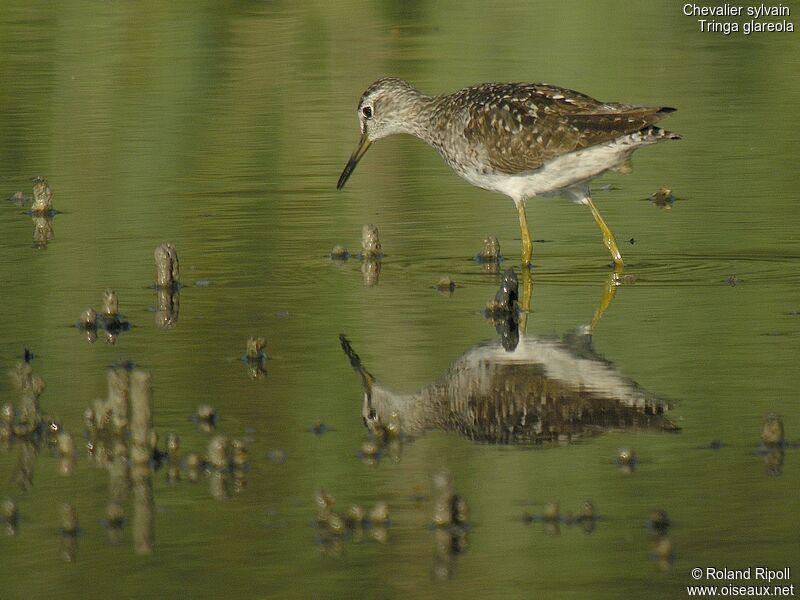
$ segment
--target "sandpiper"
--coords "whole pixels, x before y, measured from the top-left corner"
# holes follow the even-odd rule
[[[370,85],[360,98],[358,109],[361,139],[338,180],[337,189],[341,189],[373,141],[398,133],[410,134],[423,140],[436,149],[454,171],[475,186],[507,195],[513,199],[518,211],[522,238],[522,264],[527,267],[533,254],[524,203],[531,197],[560,195],[589,207],[602,233],[604,242],[614,260],[615,270],[621,270],[623,263],[614,235],[603,220],[591,199],[588,182],[610,169],[622,169],[633,152],[639,147],[680,137],[652,125],[675,108],[600,102],[582,93],[546,84],[524,83],[488,83],[465,88],[448,95],[427,96],[400,78],[383,78]]]

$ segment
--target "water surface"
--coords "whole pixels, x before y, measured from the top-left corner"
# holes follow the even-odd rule
[[[0,538],[3,597],[172,597],[213,598],[404,597],[560,598],[682,597],[692,567],[798,566],[798,451],[788,449],[776,475],[755,452],[765,414],[781,413],[789,440],[800,439],[797,357],[800,346],[796,130],[800,92],[796,33],[729,37],[703,33],[675,5],[511,3],[497,9],[478,3],[199,4],[190,11],[167,5],[74,3],[62,10],[10,1],[0,16],[2,195],[30,190],[30,177],[46,175],[55,193],[54,240],[34,249],[31,218],[11,203],[0,207],[0,284],[3,290],[0,366],[9,371],[26,347],[34,351],[33,369],[48,385],[40,403],[83,443],[83,409],[106,394],[106,367],[127,358],[153,374],[155,429],[178,432],[185,451],[203,452],[209,439],[190,419],[199,403],[213,404],[220,416],[218,431],[247,441],[250,462],[244,487],[224,502],[212,498],[207,482],[168,484],[164,470],[154,473],[155,543],[152,555],[136,555],[130,527],[114,546],[103,527],[109,478],[82,451],[73,475],[64,478],[48,448],[39,450],[29,491],[14,482],[21,445],[0,452],[0,496],[16,498],[21,517],[18,536]],[[677,106],[665,125],[684,139],[637,152],[631,175],[610,174],[597,182],[596,204],[618,237],[634,285],[623,285],[593,330],[593,349],[628,379],[672,405],[669,415],[680,433],[621,429],[563,444],[507,445],[476,443],[453,431],[420,433],[370,467],[357,456],[365,437],[361,380],[338,345],[344,332],[374,376],[391,389],[410,393],[434,382],[462,355],[482,342],[497,343],[495,328],[480,314],[501,280],[471,260],[487,233],[499,236],[506,266],[518,266],[519,229],[511,200],[473,188],[450,173],[436,153],[413,138],[376,143],[341,193],[334,185],[359,136],[354,111],[361,91],[378,76],[401,75],[429,93],[443,93],[484,80],[534,80],[572,87],[602,99]],[[528,213],[534,244],[533,297],[526,335],[551,340],[592,322],[608,278],[608,257],[588,210],[558,199],[530,202]],[[393,516],[387,543],[349,538],[339,549],[319,546],[313,494],[322,487],[335,497],[337,509],[386,501]],[[465,550],[442,555],[432,528],[431,475],[444,467],[471,508]],[[153,248],[168,240],[177,245],[183,282],[177,326],[165,331],[154,323]],[[118,291],[122,312],[134,326],[114,343],[88,343],[71,325],[111,287]],[[385,254],[377,284],[365,286],[359,260],[335,264],[325,256],[336,243],[357,251],[364,223],[379,226]],[[522,522],[553,500],[573,514],[590,498],[602,517],[590,535],[565,523],[557,534],[543,524]],[[75,562],[62,561],[57,510],[64,500],[76,505],[82,528]],[[646,521],[654,508],[669,512],[674,556],[670,568],[659,567]],[[239,359],[250,334],[267,338],[266,377],[252,379]],[[645,199],[664,184],[679,198],[669,211]],[[640,463],[627,475],[613,461],[622,447],[633,447]],[[459,284],[451,296],[432,289],[443,274]],[[0,376],[0,401],[16,402],[9,378]],[[329,430],[319,437],[308,430],[318,421]]]

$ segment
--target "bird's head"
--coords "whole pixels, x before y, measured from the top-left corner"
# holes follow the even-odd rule
[[[412,133],[409,128],[409,113],[413,110],[414,100],[425,96],[405,81],[395,78],[382,78],[370,85],[362,95],[358,105],[357,114],[359,121],[361,136],[358,146],[351,156],[337,183],[337,189],[341,189],[373,141],[398,133]]]

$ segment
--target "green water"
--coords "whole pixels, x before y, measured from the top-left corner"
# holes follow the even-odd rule
[[[19,535],[0,537],[0,598],[683,598],[692,567],[792,567],[798,585],[800,450],[787,449],[780,474],[771,475],[755,450],[766,413],[782,414],[788,440],[800,440],[797,358],[800,350],[796,123],[800,120],[799,33],[726,36],[702,33],[678,3],[510,3],[497,7],[481,2],[281,3],[71,3],[66,6],[10,1],[0,10],[0,192],[30,191],[30,177],[46,175],[55,194],[54,238],[45,249],[33,247],[31,218],[10,202],[0,207],[0,371],[10,370],[26,347],[34,351],[33,369],[46,383],[41,406],[76,436],[81,454],[72,476],[62,476],[48,448],[35,457],[32,488],[23,492],[15,481],[22,445],[0,451],[0,496],[18,500]],[[437,430],[406,442],[399,457],[368,466],[357,457],[364,438],[361,383],[338,344],[345,332],[372,373],[386,386],[407,392],[429,385],[467,350],[497,335],[480,313],[500,282],[471,260],[486,233],[499,236],[507,266],[517,266],[520,234],[512,201],[474,188],[452,175],[435,152],[410,138],[384,140],[372,148],[341,193],[335,183],[358,138],[355,110],[360,93],[374,78],[403,76],[428,93],[444,93],[479,81],[532,80],[567,86],[599,98],[679,108],[664,124],[684,139],[638,152],[632,174],[604,176],[594,200],[619,239],[634,284],[622,286],[593,332],[594,348],[626,376],[675,405],[670,414],[681,433],[614,432],[560,447],[528,448],[480,444]],[[153,374],[155,429],[178,432],[185,452],[204,451],[209,439],[190,419],[198,403],[217,407],[220,432],[247,440],[250,462],[243,489],[223,502],[213,498],[206,482],[168,484],[164,470],[154,473],[155,543],[152,555],[136,555],[129,526],[120,545],[111,545],[104,525],[109,473],[94,466],[83,450],[83,410],[106,393],[106,367],[127,358]],[[587,209],[555,198],[529,203],[528,216],[535,244],[529,337],[557,336],[591,322],[608,276],[608,255]],[[326,554],[316,540],[314,493],[321,487],[335,497],[337,510],[386,500],[393,516],[387,543],[350,539]],[[457,555],[436,553],[430,476],[447,468],[471,511],[465,551]],[[176,244],[184,282],[177,325],[168,331],[155,327],[152,249],[166,240]],[[88,343],[72,325],[86,307],[99,308],[106,287],[113,287],[133,328],[111,343]],[[335,265],[325,256],[336,243],[356,250],[364,223],[377,224],[386,254],[377,285],[365,286],[358,259]],[[588,498],[602,517],[591,534],[563,524],[559,535],[520,518],[553,500],[572,513]],[[674,559],[666,570],[652,558],[654,535],[644,527],[651,509],[669,512]],[[82,527],[75,562],[62,561],[58,511],[64,500],[75,504]],[[253,381],[239,359],[250,334],[267,338],[267,376]],[[631,476],[613,464],[619,447],[633,446],[640,462]],[[679,198],[670,210],[657,209],[646,198],[664,184]],[[443,274],[460,286],[448,297],[432,289]],[[0,402],[17,401],[9,379],[1,376]],[[320,437],[308,431],[319,420],[331,430]],[[267,458],[274,449],[287,453],[283,463]],[[444,562],[450,579],[434,576]],[[700,449],[721,439],[720,450]]]

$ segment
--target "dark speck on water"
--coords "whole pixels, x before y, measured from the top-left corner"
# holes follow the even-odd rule
[[[330,431],[331,431],[329,427],[324,423],[320,421],[316,421],[312,427],[308,430],[317,436],[321,436]]]
[[[288,456],[287,452],[281,449],[276,449],[271,451],[267,454],[267,458],[271,461],[278,464],[282,464],[287,461]]]

